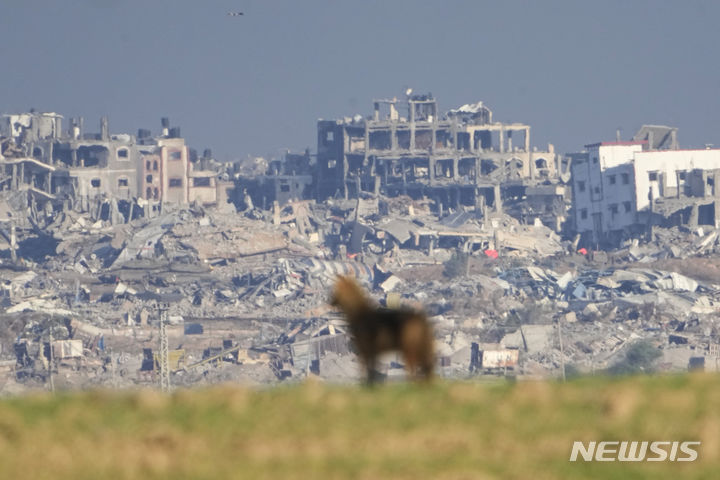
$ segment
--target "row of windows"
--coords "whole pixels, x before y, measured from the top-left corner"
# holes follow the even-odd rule
[[[98,188],[101,186],[102,182],[100,178],[93,178],[95,179],[91,179],[91,186],[94,188]],[[118,181],[118,187],[127,187],[129,186],[129,182],[127,178],[119,178]]]
[[[619,204],[616,203],[608,205],[608,209],[611,215],[615,215],[619,213]],[[622,202],[623,208],[625,213],[630,213],[632,210],[632,202],[628,201]],[[580,210],[580,216],[583,220],[587,219],[588,215],[588,209],[584,208]]]
[[[622,184],[625,185],[629,184],[630,177],[629,173],[622,173],[621,176]],[[608,175],[608,182],[611,186],[616,184],[616,176],[617,175],[613,174],[612,175]]]
[[[117,150],[117,157],[120,159],[127,159],[129,156],[129,151],[125,147],[121,149]],[[168,156],[170,160],[182,160],[182,152],[178,151],[171,151]],[[150,168],[148,161],[148,169]],[[157,167],[154,168],[157,169]]]
[[[648,177],[650,181],[658,181],[659,176],[657,171],[653,171],[655,172],[648,172]],[[687,175],[687,171],[679,171],[678,174],[678,178],[681,180],[686,180]]]
[[[195,178],[193,184],[195,186],[210,186],[210,177],[201,177],[199,178]],[[182,178],[176,177],[169,179],[169,187],[182,187],[183,183]],[[97,188],[101,187],[102,183],[101,178],[93,178],[90,183],[93,188]],[[129,180],[126,178],[119,178],[117,182],[118,182],[118,187],[129,187]],[[152,175],[148,175],[146,178],[146,183],[152,183],[153,179]]]
[[[630,181],[630,177],[629,173],[622,173],[621,175],[622,185],[628,185]],[[610,185],[614,185],[618,182],[615,174],[611,174],[613,175],[608,175],[608,182]],[[586,181],[578,181],[578,191],[583,193],[586,189]],[[599,193],[599,188],[597,185],[594,189],[595,193]]]

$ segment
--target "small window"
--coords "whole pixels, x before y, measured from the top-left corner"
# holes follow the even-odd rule
[[[581,219],[587,219],[587,209],[581,209],[580,215],[581,213]]]
[[[608,178],[609,184],[612,185],[616,184],[616,175],[609,175]]]
[[[181,160],[182,156],[181,152],[179,151],[174,151],[169,153],[169,158],[172,160]]]
[[[91,180],[91,186],[95,188],[99,188],[101,185],[101,181],[99,178],[95,178]]]
[[[118,150],[117,153],[118,158],[120,158],[127,159],[129,154],[128,153],[128,149],[123,148]]]
[[[193,186],[196,187],[210,187],[211,185],[211,177],[196,177],[194,178],[193,179]]]
[[[624,201],[623,204],[625,212],[627,213],[631,212],[632,208],[632,205],[630,201]]]
[[[290,192],[290,185],[286,184],[282,184],[281,186],[280,184],[280,191],[283,192]]]
[[[584,192],[586,188],[586,184],[585,181],[579,181],[578,184],[578,188],[579,192]]]
[[[153,179],[153,176],[151,174],[146,176],[146,183],[152,183]]]
[[[629,184],[629,173],[622,173],[622,184],[626,185]]]
[[[159,162],[155,161],[153,163],[153,171],[158,171],[158,163]]]
[[[127,178],[119,178],[118,181],[118,187],[127,187],[129,186],[129,182]]]
[[[656,172],[649,172],[648,177],[650,182],[651,181],[657,181],[658,179],[658,173]]]
[[[182,185],[183,183],[181,178],[176,177],[174,178],[170,178],[169,181],[169,187],[182,187]]]
[[[684,171],[680,171],[678,175],[680,180],[685,180],[686,178],[686,172]]]
[[[334,132],[332,131],[327,131],[326,134],[326,144],[334,142]]]
[[[148,160],[146,163],[146,170],[151,170],[151,161]]]
[[[600,188],[599,186],[595,186],[593,190],[594,190],[594,193],[599,194],[600,192]]]
[[[609,206],[609,210],[612,215],[614,215],[618,213],[618,204],[610,204]]]

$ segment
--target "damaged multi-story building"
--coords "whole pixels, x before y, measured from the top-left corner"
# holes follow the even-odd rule
[[[165,203],[186,204],[191,202],[214,203],[226,200],[229,183],[219,184],[217,171],[203,169],[207,159],[200,159],[185,143],[178,128],[170,128],[168,119],[162,118],[162,134],[153,137],[149,130],[140,129],[137,136],[126,134],[110,134],[107,118],[101,118],[100,133],[84,133],[83,118],[72,118],[67,132],[62,129],[63,116],[53,113],[30,113],[5,115],[0,126],[0,191],[12,192],[16,210],[26,210],[31,218],[37,219],[39,210],[49,212],[66,208],[82,211],[109,210],[110,216],[124,205],[128,219],[132,214],[131,203],[137,203],[136,213],[145,208],[150,212]]]
[[[303,154],[287,152],[282,159],[269,161],[265,174],[250,176],[238,176],[236,192],[236,202],[243,208],[251,208],[255,206],[265,209],[271,208],[273,204],[284,205],[295,200],[314,198],[313,192],[315,165],[315,160],[307,149]]]
[[[623,238],[646,235],[654,225],[670,226],[677,225],[697,226],[704,224],[716,227],[720,224],[720,189],[715,188],[720,180],[720,149],[678,149],[677,128],[651,125],[641,127],[631,141],[603,142],[587,145],[585,151],[572,156],[573,219],[576,231],[584,236],[584,241],[593,244],[615,244]]]
[[[362,192],[381,193],[388,195],[407,194],[414,198],[428,197],[434,200],[439,209],[456,208],[461,205],[481,207],[491,204],[500,210],[504,200],[525,199],[525,220],[540,218],[558,227],[565,215],[565,189],[559,180],[561,176],[569,180],[569,174],[561,174],[561,158],[550,144],[546,150],[531,148],[529,124],[494,122],[492,111],[481,102],[465,105],[441,115],[436,99],[430,94],[424,95],[408,95],[404,101],[396,98],[373,100],[374,110],[370,117],[357,116],[343,119],[318,121],[317,157],[315,193],[319,200],[337,196],[346,198],[359,196]]]

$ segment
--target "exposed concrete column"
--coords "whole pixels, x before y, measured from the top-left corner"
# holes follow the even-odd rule
[[[77,167],[78,159],[77,153],[77,149],[75,148],[71,148],[71,163],[72,167]]]
[[[535,180],[535,163],[533,157],[533,152],[529,152],[528,154],[528,158],[529,166],[528,164],[529,172],[529,176],[531,180]]]
[[[504,153],[505,149],[504,142],[504,127],[501,126],[499,132],[499,152]]]
[[[496,213],[502,213],[503,205],[502,207],[501,190],[499,183],[493,186],[494,190],[494,195],[495,209]]]
[[[435,159],[433,156],[429,156],[431,157],[428,157],[428,173],[429,183],[431,186],[434,184],[435,178],[435,168],[436,164]]]
[[[410,151],[414,151],[416,147],[415,144],[415,110],[413,102],[409,102],[410,108]]]
[[[101,139],[106,142],[109,138],[109,134],[108,119],[106,116],[102,116],[104,117],[101,117]]]
[[[534,155],[532,151],[528,152],[528,163],[529,175],[531,179],[534,179],[535,175],[535,170]]]
[[[699,207],[697,203],[696,203],[692,205],[691,212],[690,216],[688,220],[688,226],[692,228],[697,227],[698,223],[699,215]]]
[[[716,172],[714,172],[713,177],[713,196],[718,197],[720,197],[720,173]]]
[[[474,188],[475,194],[475,206],[476,210],[477,210],[484,213],[485,203],[485,199],[484,195],[482,195],[479,188]]]
[[[346,154],[343,154],[342,176],[343,192],[344,199],[348,199],[347,177],[347,173],[349,166],[347,156]]]
[[[529,152],[530,150],[530,129],[528,126],[525,130],[525,151]]]
[[[17,164],[13,164],[12,167],[12,188],[10,188],[16,190],[20,187],[19,186],[17,175],[18,175],[17,168]]]
[[[392,122],[390,127],[391,143],[391,150],[395,152],[398,148],[397,128],[397,124],[396,122]]]
[[[458,155],[454,155],[452,160],[453,172],[453,179],[457,180],[459,177],[458,172],[459,160],[457,156]]]
[[[52,176],[52,172],[50,171],[47,172],[46,181],[46,190],[48,193],[52,193],[52,182],[51,184]]]
[[[481,175],[481,161],[479,157],[475,157],[474,161],[475,163],[475,184],[479,186]]]
[[[10,249],[11,259],[14,264],[17,260],[17,256],[16,251],[17,250],[16,231],[15,221],[11,219],[10,230]]]

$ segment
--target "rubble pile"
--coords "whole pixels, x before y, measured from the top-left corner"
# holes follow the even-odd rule
[[[436,328],[439,373],[446,376],[463,377],[483,374],[557,377],[564,366],[591,373],[609,367],[636,339],[649,339],[663,351],[662,369],[685,370],[691,360],[701,357],[705,369],[715,369],[718,339],[717,314],[720,288],[712,280],[697,278],[657,262],[710,254],[718,245],[717,231],[657,230],[651,243],[632,242],[613,252],[574,253],[572,245],[544,227],[521,225],[509,216],[477,217],[473,211],[448,212],[438,219],[425,202],[398,197],[391,199],[332,200],[322,204],[305,201],[274,209],[227,213],[215,208],[167,208],[156,216],[115,223],[72,211],[59,214],[45,229],[23,228],[17,261],[0,254],[0,391],[7,393],[42,387],[79,388],[94,385],[121,387],[158,383],[161,311],[166,310],[171,380],[175,386],[229,381],[262,384],[301,379],[308,375],[339,382],[359,380],[361,370],[340,317],[326,305],[327,294],[337,274],[356,276],[378,301],[392,307],[404,303],[425,308]],[[467,253],[467,271],[448,279],[442,265],[457,251]],[[389,378],[403,377],[402,359],[393,354],[383,358],[380,368]],[[27,254],[33,239],[47,243],[45,255]]]

